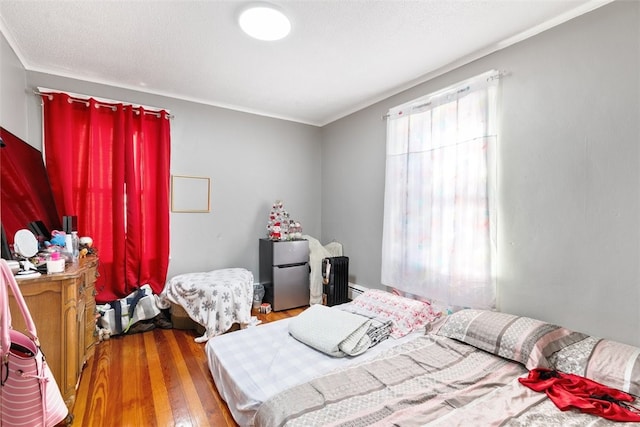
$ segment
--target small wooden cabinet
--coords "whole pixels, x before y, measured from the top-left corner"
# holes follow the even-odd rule
[[[18,284],[34,321],[44,356],[56,380],[68,407],[72,408],[75,398],[75,392],[84,364],[94,354],[96,341],[95,330],[95,282],[97,275],[98,258],[94,257],[87,257],[74,264],[67,264],[65,272],[53,274],[44,274],[38,277],[19,279]],[[22,316],[10,292],[10,307],[12,315],[12,325],[14,329],[24,332],[26,328]]]

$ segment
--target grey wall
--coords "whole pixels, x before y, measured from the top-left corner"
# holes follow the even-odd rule
[[[2,34],[0,36],[0,125],[15,135],[25,140],[27,137],[28,126],[27,121],[27,102],[24,93],[26,82],[26,73],[19,59]]]
[[[640,175],[640,127],[640,33],[640,2],[617,1],[573,20],[392,97],[323,128],[322,173],[322,239],[340,239],[350,260],[351,281],[379,289],[385,158],[385,123],[381,118],[389,108],[491,69],[508,70],[512,74],[503,80],[501,126],[499,138],[498,299],[501,310],[543,319],[596,335],[640,345]]]
[[[26,72],[26,83],[11,97],[20,102],[26,102],[28,123],[27,141],[38,148],[42,147],[41,107],[39,98],[31,92],[38,86],[169,109],[175,117],[171,123],[172,149],[171,174],[210,177],[212,185],[211,213],[171,213],[171,258],[168,275],[230,267],[243,267],[252,271],[257,282],[258,274],[258,239],[266,236],[266,227],[271,204],[277,199],[283,200],[291,216],[302,223],[305,233],[315,236],[320,236],[320,128],[218,108],[35,72]]]

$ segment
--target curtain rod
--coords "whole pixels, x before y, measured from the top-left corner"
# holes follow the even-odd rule
[[[41,96],[49,96],[49,99],[53,99],[50,97],[55,93],[64,93],[68,95],[70,102],[77,102],[86,104],[88,107],[88,99],[93,98],[96,102],[95,106],[110,108],[115,111],[116,107],[111,104],[121,104],[132,107],[134,109],[138,109],[142,108],[144,114],[154,115],[157,117],[161,117],[160,110],[163,110],[155,107],[150,107],[132,104],[127,102],[111,100],[106,100],[102,102],[94,97],[85,95],[71,94],[61,91],[46,89],[42,89],[38,88],[33,90],[34,95]],[[167,111],[166,117],[172,120],[175,116]]]
[[[503,70],[497,72],[491,76],[487,77],[487,82],[490,82],[494,80],[499,80],[511,74],[511,73],[512,72]],[[429,102],[415,106],[415,108],[425,107],[426,106],[430,105],[430,102]],[[390,114],[386,114],[381,117],[382,120],[387,120],[390,116]],[[469,87],[467,87],[462,89],[458,90],[458,94],[459,93],[463,92],[469,89]]]

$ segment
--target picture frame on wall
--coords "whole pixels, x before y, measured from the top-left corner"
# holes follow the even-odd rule
[[[206,177],[179,175],[172,175],[171,180],[171,211],[178,213],[208,213],[211,209],[211,185],[210,178]]]

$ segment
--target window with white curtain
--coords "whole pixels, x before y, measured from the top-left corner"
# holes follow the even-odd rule
[[[451,306],[482,308],[495,308],[495,198],[496,166],[498,78],[497,72],[492,71],[392,109],[388,113],[385,193],[381,280],[384,285]]]

